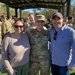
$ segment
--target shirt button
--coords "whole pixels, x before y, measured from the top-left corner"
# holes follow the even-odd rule
[[[53,51],[54,53],[54,50]]]
[[[55,43],[55,40],[54,41]]]
[[[54,45],[53,46],[54,48]]]
[[[53,55],[54,57],[54,54]]]

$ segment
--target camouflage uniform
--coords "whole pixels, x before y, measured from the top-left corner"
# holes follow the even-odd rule
[[[74,29],[75,31],[75,24],[69,23],[71,24],[67,23],[67,27],[68,26]]]
[[[31,25],[27,22],[24,23],[25,27],[25,32],[27,29],[27,28]]]
[[[13,28],[14,20],[9,20],[11,19],[7,20],[11,23],[12,26],[11,29],[12,34],[14,31],[14,26]]]
[[[48,29],[50,26],[51,28],[51,23],[46,23],[44,26]]]
[[[14,21],[9,19],[8,21],[11,23],[12,26],[14,23]]]
[[[12,26],[10,22],[6,20],[5,22],[2,22],[2,39],[6,33],[10,32],[11,34],[12,30]]]
[[[2,22],[0,22],[0,47],[1,45],[2,39],[2,35],[1,28]]]
[[[31,45],[30,60],[30,70],[29,75],[40,75],[37,73],[39,73],[40,70],[40,74],[41,75],[50,75],[50,65],[49,56],[48,47],[49,33],[48,31],[43,29],[43,30],[44,31],[40,32],[35,29],[34,29],[30,32],[29,36]]]
[[[24,22],[25,25],[26,30],[30,25],[30,24],[26,22],[25,24]]]

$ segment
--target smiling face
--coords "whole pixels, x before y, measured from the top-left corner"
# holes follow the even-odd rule
[[[45,23],[45,21],[39,20],[40,21],[36,21],[36,27],[38,31],[42,31],[43,29],[43,27]]]
[[[30,22],[33,23],[35,22],[34,15],[32,13],[29,17]]]
[[[17,21],[14,25],[15,32],[18,34],[22,33],[24,30],[24,26],[22,22],[21,21]]]
[[[63,18],[60,18],[56,16],[56,17],[52,19],[52,24],[55,29],[58,30],[61,28],[62,28],[63,24]]]

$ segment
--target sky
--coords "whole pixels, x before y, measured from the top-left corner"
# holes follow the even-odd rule
[[[28,11],[32,13],[33,13],[33,9],[27,9],[24,11]],[[39,12],[38,10],[37,12]]]
[[[25,9],[25,11],[28,11],[32,13],[33,11],[33,9]]]
[[[75,0],[72,0],[71,3],[71,4],[75,6]]]

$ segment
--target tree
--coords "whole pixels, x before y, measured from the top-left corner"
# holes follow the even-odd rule
[[[0,16],[4,14],[6,15],[6,5],[2,3],[0,3]]]
[[[58,10],[50,9],[44,9],[41,13],[47,17],[45,18],[51,18],[51,15]]]

